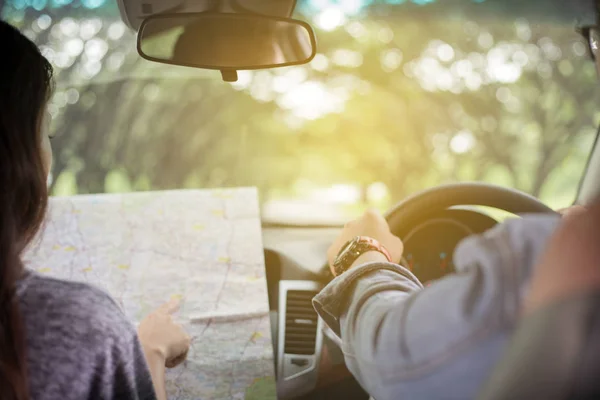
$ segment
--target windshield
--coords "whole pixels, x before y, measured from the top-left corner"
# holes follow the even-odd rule
[[[265,220],[292,223],[329,223],[343,221],[371,206],[384,210],[411,193],[443,183],[466,181],[483,181],[524,190],[556,208],[572,204],[593,143],[599,93],[596,74],[583,40],[575,31],[576,10],[569,2],[477,0],[299,1],[294,16],[314,25],[318,40],[318,54],[309,65],[242,73],[234,84],[223,82],[219,73],[147,62],[136,53],[135,33],[123,24],[115,1],[102,0],[8,0],[1,14],[35,41],[56,69],[56,89],[50,105],[55,156],[52,185],[53,195],[213,187],[258,186]]]

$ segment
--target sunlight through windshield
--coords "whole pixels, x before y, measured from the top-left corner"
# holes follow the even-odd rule
[[[573,202],[595,135],[599,94],[594,66],[588,57],[586,44],[575,31],[576,21],[590,14],[581,1],[421,0],[299,0],[293,17],[312,23],[318,37],[318,54],[309,65],[259,71],[240,71],[238,83],[225,83],[218,72],[150,63],[137,55],[135,33],[123,23],[116,2],[104,0],[7,0],[1,15],[35,41],[56,69],[56,90],[48,108],[53,120],[55,160],[52,185],[53,195],[211,187],[258,186],[265,219],[293,223],[331,223],[345,220],[370,207],[386,209],[411,193],[443,183],[478,180],[516,188],[536,196],[557,209]]]

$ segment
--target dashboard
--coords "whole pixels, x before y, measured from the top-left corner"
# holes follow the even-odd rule
[[[401,264],[410,269],[422,283],[430,282],[454,271],[452,260],[454,250],[460,241],[471,235],[485,232],[496,225],[497,221],[483,212],[469,208],[453,208],[431,214],[406,232],[394,232],[404,242],[404,256]],[[340,228],[263,227],[263,241],[265,250],[267,270],[269,284],[275,280],[298,280],[302,279],[315,280],[325,284],[333,278],[326,267],[326,251],[342,229]],[[281,266],[274,265],[281,262]]]
[[[468,210],[462,210],[450,209],[433,216],[413,227],[409,232],[402,236],[405,248],[401,264],[406,267],[425,285],[455,271],[453,263],[453,253],[458,244],[468,236],[486,231],[496,224],[495,220],[483,214]]]
[[[454,271],[454,267],[452,259],[452,253],[454,249],[463,238],[468,236],[473,233],[470,228],[455,220],[449,219],[432,219],[416,227],[406,236],[404,241],[407,250],[402,259],[401,264],[406,267],[418,277],[425,286],[432,281],[436,280]]]

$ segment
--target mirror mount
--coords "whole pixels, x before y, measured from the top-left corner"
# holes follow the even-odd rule
[[[236,70],[221,70],[222,79],[226,82],[237,82],[238,78],[238,75]]]

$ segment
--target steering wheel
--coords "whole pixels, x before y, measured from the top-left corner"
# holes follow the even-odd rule
[[[466,183],[457,183],[442,185],[416,193],[395,205],[385,216],[392,232],[402,239],[413,227],[426,220],[431,216],[453,206],[477,205],[497,208],[514,214],[535,213],[554,213],[556,212],[534,197],[520,191],[495,185],[477,182],[470,182]],[[329,270],[329,266],[325,264],[320,275],[324,278],[324,282],[334,279]]]
[[[494,185],[476,182],[478,183],[458,183],[443,185],[422,191],[405,199],[393,207],[386,215],[390,230],[396,235],[402,238],[416,226],[446,209],[453,206],[466,205],[476,205],[497,208],[514,214],[535,213],[556,213],[553,210],[534,197],[517,190],[502,187]],[[330,347],[328,351],[337,353],[342,358],[341,347],[341,341],[327,328],[325,332],[330,341],[339,348]],[[329,277],[323,283],[333,279],[327,264],[322,269],[322,277]]]
[[[402,238],[414,225],[426,219],[432,214],[453,206],[464,205],[476,205],[497,208],[514,214],[535,213],[554,213],[556,212],[534,197],[520,191],[490,184],[475,182],[456,183],[439,186],[422,191],[405,199],[392,208],[385,216],[392,232]]]

